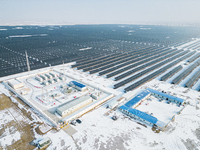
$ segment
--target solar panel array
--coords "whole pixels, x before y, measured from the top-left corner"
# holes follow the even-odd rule
[[[109,78],[125,71],[137,66],[147,62],[154,59],[153,55],[154,56],[156,56],[156,58],[162,56],[164,54],[170,53],[171,52],[175,50],[167,50],[165,49],[160,51],[156,50],[157,51],[143,57],[140,57],[136,59],[129,61],[118,66],[111,68],[109,69],[111,70],[106,70],[106,72],[115,71],[105,76],[108,78]],[[115,70],[121,68],[123,69],[120,69],[121,70],[113,71]],[[131,65],[128,64],[132,64],[130,63],[136,63]],[[168,51],[163,53],[162,53],[163,51]],[[128,65],[130,66],[125,67],[124,66],[125,66]],[[102,74],[100,71],[100,75]],[[162,52],[161,53],[161,54],[158,53]],[[124,68],[122,68],[122,67],[124,67]],[[158,54],[160,55],[157,55]],[[149,59],[146,59],[147,58]],[[143,61],[140,61],[141,60]]]
[[[115,78],[116,82],[117,81],[134,73],[144,69],[147,67],[151,66],[161,61],[166,59],[167,58],[172,56],[182,51],[180,50],[173,52],[167,55],[165,55],[162,57],[155,59],[154,60],[149,62],[150,63],[145,63],[145,64],[138,67],[122,74],[116,77]],[[140,63],[140,61],[139,64],[138,62],[136,66],[141,64]],[[128,67],[125,69],[129,69]],[[131,67],[132,69],[132,66]]]
[[[188,58],[188,62],[190,62],[190,63],[197,59],[199,56],[200,58],[200,53],[196,53],[194,56],[189,59]]]
[[[180,64],[179,66],[176,67],[172,70],[161,77],[161,81],[164,81],[170,77],[183,68]]]
[[[114,89],[116,89],[130,82],[131,82],[136,79],[156,69],[164,65],[165,64],[166,64],[175,59],[189,52],[190,51],[184,51],[170,58],[155,65],[147,69],[142,71],[143,72],[140,72],[124,80],[114,85]]]
[[[182,57],[176,60],[160,69],[147,76],[140,80],[129,86],[124,89],[126,92],[130,91],[140,86],[148,81],[152,80],[153,79],[157,76],[173,66],[185,59],[191,56],[191,53],[190,53],[186,55],[185,55]],[[184,53],[185,54],[189,52],[187,51],[186,51],[182,53]]]
[[[150,65],[139,69],[143,70],[156,64],[156,60],[161,62],[160,57],[168,56],[178,50],[170,48],[173,46],[178,46],[186,43],[192,41],[192,38],[200,35],[200,31],[196,28],[160,26],[143,26],[149,29],[148,31],[142,30],[140,26],[136,25],[124,25],[123,28],[118,25],[79,25],[77,26],[47,26],[43,27],[35,26],[23,26],[21,30],[16,29],[16,27],[12,26],[2,27],[8,29],[4,31],[0,31],[0,77],[22,72],[27,71],[28,70],[26,62],[25,51],[27,51],[31,70],[57,65],[69,62],[75,62],[77,63],[71,66],[84,71],[89,71],[90,74],[95,74],[110,76],[108,75],[118,76],[130,70],[138,68],[146,63]],[[197,42],[187,46],[193,49],[197,50],[200,43]],[[115,74],[118,71],[127,67],[131,67],[128,70]],[[129,30],[134,30],[134,33],[130,33]],[[31,35],[27,37],[22,37],[25,35]],[[150,64],[150,62],[154,62],[154,64]]]
[[[150,51],[153,53],[149,54],[149,51],[145,51],[147,50],[140,52],[141,51],[137,52],[136,52],[131,56],[130,52],[127,57],[121,60],[117,61],[114,62],[107,65],[107,64],[99,68],[97,68],[89,72],[91,74],[99,72],[99,74],[100,75],[102,75],[110,72],[125,66],[138,61],[143,59],[147,58],[156,54],[158,54],[158,50],[160,52],[162,52],[168,49],[159,50],[161,49],[160,48]],[[157,51],[157,53],[155,52],[153,51]],[[140,53],[140,55],[138,54],[136,53]],[[144,56],[142,57],[139,56]],[[98,71],[102,71],[100,72]],[[148,54],[150,55],[147,55]]]
[[[200,76],[200,70],[198,71],[189,79],[185,85],[185,87],[191,87],[194,83]]]
[[[183,79],[194,69],[200,64],[200,60],[198,61],[185,70],[185,71],[175,78],[172,82],[173,84],[177,84]]]

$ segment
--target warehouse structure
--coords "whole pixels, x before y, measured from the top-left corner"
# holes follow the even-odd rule
[[[63,117],[68,115],[87,105],[91,103],[92,103],[92,98],[88,95],[86,96],[84,96],[71,101],[65,104],[58,108],[57,108],[56,112],[57,110],[57,113]]]
[[[17,89],[23,87],[24,86],[22,82],[18,81],[19,80],[11,79],[13,80],[9,80],[8,83],[13,89]]]

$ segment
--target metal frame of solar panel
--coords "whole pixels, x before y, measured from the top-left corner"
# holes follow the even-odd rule
[[[163,81],[164,81],[175,74],[177,72],[183,68],[180,64],[179,66],[178,66],[166,74],[162,76],[160,80]]]
[[[146,74],[147,73],[152,71],[159,67],[160,67],[165,64],[185,54],[189,52],[189,49],[188,51],[184,51],[164,61],[158,64],[147,69],[142,71],[143,72],[137,73],[137,74],[130,77],[114,85],[114,89],[116,89],[130,82],[131,82],[136,79]]]
[[[194,85],[195,81],[200,77],[200,70],[197,72],[186,82],[185,87],[192,87],[190,86]]]
[[[190,74],[192,70],[196,68],[200,63],[200,60],[194,63],[194,64],[190,66],[182,73],[174,79],[173,78],[172,84],[177,84],[182,80],[189,74]]]

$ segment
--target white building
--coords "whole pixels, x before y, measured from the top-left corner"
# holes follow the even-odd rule
[[[86,96],[84,96],[79,98],[66,103],[67,104],[65,104],[58,108],[57,107],[57,111],[56,109],[57,113],[63,117],[72,113],[85,106],[91,103],[92,103],[92,98],[88,95]]]
[[[24,86],[23,83],[17,80],[13,79],[14,80],[9,80],[8,83],[12,88],[16,89],[20,88]]]

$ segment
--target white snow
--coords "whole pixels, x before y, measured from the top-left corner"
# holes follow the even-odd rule
[[[160,91],[162,90],[171,95],[181,98],[190,103],[181,113],[180,115],[176,115],[177,113],[182,107],[178,107],[174,104],[166,104],[165,101],[159,103],[156,98],[151,101],[146,101],[141,104],[137,109],[151,113],[160,120],[166,123],[168,123],[172,116],[175,115],[175,121],[169,123],[168,127],[163,132],[155,133],[152,131],[150,126],[145,127],[137,123],[139,121],[131,119],[117,110],[116,111],[112,110],[108,115],[104,115],[111,109],[106,109],[107,103],[82,116],[80,119],[82,123],[72,127],[78,131],[72,137],[68,136],[62,129],[59,132],[51,131],[44,135],[38,135],[33,129],[36,139],[43,139],[48,136],[52,140],[52,144],[48,148],[49,150],[56,149],[62,150],[66,149],[70,149],[74,150],[79,149],[85,149],[89,150],[100,149],[125,149],[158,150],[162,149],[171,150],[179,149],[183,150],[190,149],[200,149],[200,140],[198,136],[200,128],[200,110],[195,106],[199,106],[200,94],[199,92],[191,89],[181,87],[182,83],[179,85],[173,85],[168,83],[171,79],[166,82],[158,81],[159,76],[155,79],[148,82],[133,91],[134,92],[147,88],[151,88]],[[52,68],[56,71],[62,72],[73,79],[77,80],[100,89],[103,89],[118,96],[125,94],[121,90],[114,90],[112,87],[115,81],[94,75],[90,75],[75,69],[70,68],[69,64],[54,67]],[[3,145],[3,149],[20,139],[20,132],[9,133],[8,129],[6,129],[6,134],[4,137],[0,135],[0,145]],[[24,118],[16,116],[21,113],[18,113],[13,116],[9,114],[16,111],[12,109],[0,111],[0,129],[4,128],[4,124],[9,122],[15,118],[20,121]],[[4,86],[3,84],[0,84],[0,93],[4,93],[11,98],[14,103],[17,103],[16,99],[10,95],[8,90]],[[1,81],[6,79],[20,77],[29,73],[23,73],[0,79]],[[40,120],[39,115],[31,114],[34,121]],[[118,120],[114,121],[110,118],[115,114],[120,118]],[[44,69],[40,69],[40,71],[46,71],[50,69],[49,67]],[[42,127],[42,131],[46,131],[50,128]],[[37,70],[30,73],[39,73],[39,70]],[[25,106],[17,104],[21,109]],[[35,85],[36,80],[30,82]],[[193,147],[189,147],[189,143],[195,146]],[[32,98],[31,94],[25,97]],[[183,82],[185,83],[189,78],[186,78]],[[21,77],[20,81],[26,80]],[[145,105],[148,102],[150,105]],[[200,80],[197,82],[199,85]],[[186,66],[183,70],[187,68]],[[197,88],[196,83],[195,88]],[[30,110],[25,110],[31,112]],[[5,142],[8,138],[9,140]],[[30,92],[32,92],[32,88]]]
[[[12,145],[11,144],[16,142],[16,141],[20,140],[21,136],[20,132],[18,131],[17,131],[14,133],[10,133],[8,128],[5,129],[7,130],[3,133],[7,135],[5,136],[2,135],[0,138],[0,145],[4,148],[6,149],[8,145]]]

